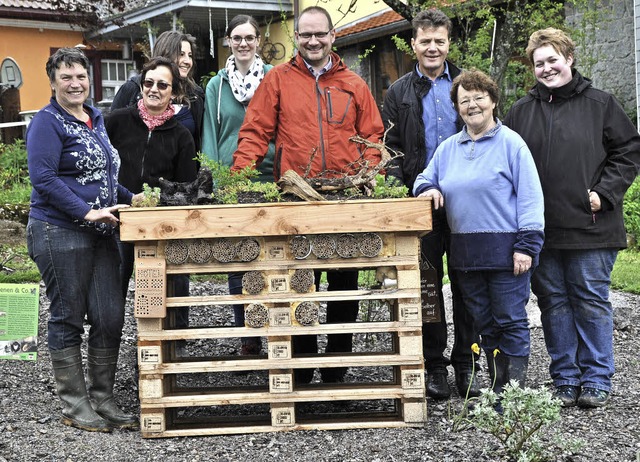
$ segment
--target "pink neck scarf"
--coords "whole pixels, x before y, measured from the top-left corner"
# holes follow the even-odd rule
[[[146,108],[143,103],[143,99],[138,100],[138,107],[140,116],[143,121],[148,127],[149,131],[153,131],[157,127],[162,125],[168,120],[173,117],[175,112],[172,104],[169,104],[163,113],[159,115],[151,115]]]

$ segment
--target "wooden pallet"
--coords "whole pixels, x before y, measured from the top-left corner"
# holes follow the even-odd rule
[[[421,284],[419,266],[419,236],[430,229],[430,202],[422,199],[305,204],[270,204],[210,207],[130,209],[121,214],[121,239],[136,242],[136,316],[138,321],[141,416],[141,434],[147,438],[277,431],[420,426],[426,421],[424,370],[422,352]],[[392,268],[397,275],[397,285],[386,289],[330,292],[314,290],[300,293],[291,288],[292,275],[299,270],[365,269]],[[253,294],[174,297],[167,293],[166,274],[225,273],[255,271],[264,276],[264,288]],[[322,305],[331,300],[360,300],[385,303],[389,311],[385,321],[330,324],[315,322],[302,326],[296,319],[296,307],[302,302]],[[188,329],[173,329],[173,310],[187,305],[195,309],[228,310],[231,304],[257,305],[262,315],[259,327],[202,326]],[[292,340],[296,335],[323,334],[384,335],[388,346],[385,351],[302,355],[293,353]],[[175,340],[223,341],[246,336],[259,336],[266,340],[266,355],[245,357],[193,355],[183,359],[174,353]],[[377,255],[366,255],[371,249],[353,250],[346,259],[335,253],[318,257],[314,250],[302,255],[291,242],[297,236],[312,240],[320,234],[336,238],[348,234],[344,241],[352,239],[352,233],[375,233],[381,245]],[[186,245],[197,249],[196,260],[212,246],[234,246],[247,237],[258,243],[260,251],[252,261],[240,261],[238,257],[222,263],[214,257],[203,263],[190,258],[174,263]],[[350,367],[349,382],[337,384],[297,384],[293,375],[296,368]],[[361,372],[374,368],[384,369],[384,380],[360,381]],[[233,388],[229,389],[228,378],[240,372],[245,374]]]

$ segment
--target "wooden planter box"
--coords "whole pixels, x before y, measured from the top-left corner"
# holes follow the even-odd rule
[[[299,430],[421,426],[426,420],[422,333],[419,237],[431,229],[431,200],[422,198],[308,203],[282,203],[128,209],[121,211],[121,240],[136,243],[136,316],[138,320],[141,424],[143,438]],[[300,275],[308,275],[310,270],[391,269],[397,274],[397,284],[389,288],[331,292],[321,291],[314,285],[300,289]],[[256,288],[247,283],[243,295],[211,294],[175,298],[166,283],[167,274],[250,273],[259,281]],[[292,336],[313,334],[324,335],[339,333],[385,337],[382,350],[296,356],[292,348]],[[379,303],[387,309],[381,320],[360,320],[354,323],[326,324],[301,309],[302,305],[321,308],[329,300],[358,300],[362,303]],[[175,341],[221,342],[251,336],[266,338],[266,355],[244,356],[225,353],[182,357],[176,354]],[[194,310],[229,311],[233,304],[244,304],[246,316],[255,327],[212,325],[175,329],[174,309],[187,306]],[[348,366],[356,379],[338,384],[296,384],[293,373],[297,368]],[[250,371],[249,379],[239,379],[238,386],[218,385],[216,377]],[[384,379],[361,381],[359,371],[382,368]],[[197,377],[206,386],[194,386]]]

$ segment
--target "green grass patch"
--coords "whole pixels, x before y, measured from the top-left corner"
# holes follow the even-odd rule
[[[612,288],[614,289],[637,294],[640,294],[640,279],[638,275],[640,272],[640,252],[629,249],[618,252],[617,260],[612,273]]]
[[[11,246],[0,244],[0,283],[38,283],[41,279],[40,274],[35,264],[28,255],[26,244],[15,246]]]

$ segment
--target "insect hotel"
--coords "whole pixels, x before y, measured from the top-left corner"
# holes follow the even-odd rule
[[[426,420],[426,410],[422,340],[421,283],[419,263],[419,237],[431,229],[431,204],[428,198],[275,203],[125,209],[120,212],[122,241],[135,242],[135,314],[138,324],[138,354],[142,436],[148,438],[281,431],[422,426]],[[174,298],[167,284],[167,275],[181,274],[199,275],[243,272],[243,295],[229,295],[225,292]],[[314,270],[365,269],[382,276],[379,288],[325,292],[314,278]],[[369,340],[351,353],[295,354],[291,340],[298,335],[346,334]],[[182,356],[176,353],[176,341],[240,343],[240,337],[262,337],[264,355],[241,356],[227,348],[212,353]],[[244,305],[246,326],[236,327],[231,323],[175,328],[176,308],[232,313],[231,305]],[[361,309],[357,323],[330,324],[323,322],[323,309],[330,300],[359,300]],[[348,366],[349,372],[344,383],[295,383],[295,369]],[[375,318],[363,310],[363,304],[374,304],[378,307]]]

